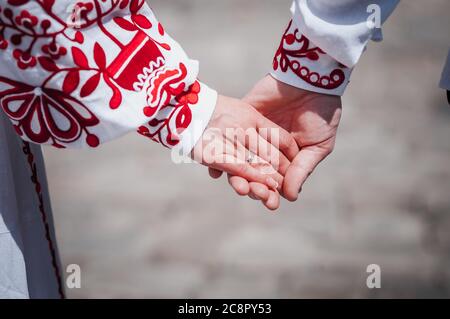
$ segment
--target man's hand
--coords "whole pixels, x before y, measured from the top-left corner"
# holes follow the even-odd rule
[[[286,173],[282,189],[283,196],[290,201],[295,201],[306,180],[320,162],[330,154],[334,148],[337,130],[340,120],[342,110],[340,97],[316,93],[299,89],[276,80],[269,75],[264,78],[249,92],[244,101],[252,105],[262,114],[291,133],[300,149],[291,164]],[[235,190],[249,189],[247,195],[256,199],[261,199],[266,206],[271,209],[278,209],[279,201],[278,194],[259,183],[249,182],[241,177],[229,175],[229,182]],[[270,194],[270,202],[259,196],[259,194],[265,194],[268,190]]]
[[[292,135],[257,112],[251,105],[240,100],[223,96],[219,96],[215,110],[206,129],[201,138],[194,148],[191,155],[196,161],[218,171],[223,171],[251,182],[256,182],[271,190],[281,189],[285,173],[298,152],[298,147]],[[276,130],[279,141],[271,141],[270,136],[264,133],[272,129]],[[237,184],[236,191],[248,194],[250,190],[242,189]]]

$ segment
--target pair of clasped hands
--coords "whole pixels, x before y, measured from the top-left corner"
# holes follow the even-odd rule
[[[283,83],[268,75],[255,85],[253,89],[241,100],[219,95],[215,111],[202,137],[190,155],[197,161],[209,167],[209,175],[215,179],[220,178],[224,172],[228,174],[229,185],[241,196],[248,196],[255,200],[259,200],[270,210],[279,209],[281,196],[290,201],[296,201],[305,181],[319,163],[332,152],[341,115],[341,101],[340,97],[302,90]],[[278,132],[271,135],[267,132]]]

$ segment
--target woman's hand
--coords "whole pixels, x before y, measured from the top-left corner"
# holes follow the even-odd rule
[[[239,176],[250,182],[255,182],[265,185],[273,190],[280,189],[283,183],[284,176],[292,160],[297,154],[299,150],[294,139],[289,133],[260,114],[250,105],[239,100],[223,96],[219,96],[214,113],[207,128],[191,153],[192,158],[198,162],[212,169],[212,177],[220,177],[222,171],[235,176]],[[248,194],[248,190],[237,187],[236,192],[243,194]]]

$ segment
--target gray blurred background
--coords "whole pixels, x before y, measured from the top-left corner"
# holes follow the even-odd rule
[[[373,43],[354,72],[350,86],[344,97],[344,114],[335,152],[313,174],[297,203],[284,203],[277,214],[269,213],[257,202],[236,196],[224,180],[212,181],[202,166],[172,164],[169,151],[133,133],[94,151],[61,151],[45,148],[45,156],[63,265],[80,264],[82,271],[82,288],[67,291],[71,298],[150,297],[190,297],[194,298],[239,297],[291,298],[331,297],[450,297],[450,106],[446,105],[443,91],[438,88],[438,81],[450,41],[450,2],[446,0],[410,0],[402,2],[384,28],[385,41],[380,44]],[[272,57],[288,20],[290,0],[154,0],[151,5],[170,34],[181,43],[190,56],[201,61],[201,79],[224,94],[240,97],[270,69]],[[370,290],[366,286],[366,267],[370,264],[380,264],[382,288]]]

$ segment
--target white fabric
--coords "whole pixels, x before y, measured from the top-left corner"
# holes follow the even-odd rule
[[[0,105],[3,110],[0,116],[0,298],[60,298],[63,294],[63,286],[60,279],[61,272],[40,146],[22,141],[17,133],[26,141],[63,147],[94,147],[131,131],[136,131],[165,146],[178,148],[184,155],[188,154],[204,131],[215,108],[218,93],[197,81],[198,62],[188,58],[180,45],[167,35],[149,7],[144,1],[105,1],[85,2],[93,5],[81,8],[93,22],[80,28],[65,27],[71,17],[71,9],[77,2],[70,0],[32,1],[19,4],[11,1],[0,1],[1,15],[11,15],[7,26],[0,24]],[[13,35],[22,32],[21,42],[13,41]],[[56,49],[66,48],[58,53],[48,47],[54,41]],[[121,104],[117,99],[112,86],[121,94]],[[44,20],[51,23],[50,28],[41,27]],[[89,82],[98,80],[89,90]],[[30,55],[23,55],[29,47]]]
[[[323,50],[339,62],[349,67],[353,67],[357,63],[367,44],[370,39],[381,40],[381,30],[377,28],[372,28],[367,22],[371,12],[368,12],[368,6],[374,4],[380,6],[381,19],[380,23],[384,23],[399,3],[399,0],[294,0],[291,9],[293,17],[303,34]]]
[[[52,263],[52,257],[49,249],[44,222],[39,207],[39,200],[33,183],[31,179],[32,173],[28,160],[28,156],[23,152],[23,141],[19,138],[4,114],[0,112],[0,250],[0,298],[59,298],[57,278]],[[42,190],[45,216],[49,228],[51,240],[56,252],[56,261],[60,270],[53,227],[52,215],[48,197],[44,166],[39,145],[31,145],[31,149],[36,166],[37,178]]]
[[[315,44],[309,39],[305,38],[300,27],[296,24],[296,20],[292,20],[284,34],[277,52],[274,59],[273,69],[270,74],[277,80],[295,87],[310,91],[326,94],[339,96],[343,94],[349,82],[352,69],[346,67],[339,63]],[[309,54],[313,54],[312,59]]]
[[[398,0],[294,0],[291,7],[292,19],[291,27],[295,32],[297,39],[302,35],[308,39],[310,47],[319,47],[325,54],[319,54],[319,59],[310,59],[302,52],[296,51],[297,55],[292,54],[288,59],[290,64],[288,68],[275,67],[271,74],[275,78],[280,81],[299,88],[319,93],[342,96],[350,80],[352,69],[358,61],[366,47],[369,40],[382,41],[382,35],[381,26],[393,11],[399,2]],[[288,43],[284,37],[281,43],[282,48],[289,51],[302,50],[303,42]],[[327,86],[321,85],[321,81],[329,82],[333,80],[333,75],[337,72],[344,72],[344,81],[337,81],[339,85]],[[380,15],[379,19],[380,27],[371,25],[374,4],[378,6]]]
[[[60,269],[42,157],[39,145],[31,145],[32,159],[23,150],[25,146],[4,114],[0,115],[0,298],[61,298],[61,284],[57,282]],[[88,97],[82,96],[81,84],[71,92],[71,96],[83,102],[98,119],[100,124],[89,128],[89,133],[97,136],[102,143],[135,130],[169,147],[178,147],[185,155],[192,149],[208,123],[215,107],[217,96],[216,92],[199,83],[197,88],[198,63],[188,58],[180,46],[162,30],[149,6],[145,5],[137,12],[151,21],[153,28],[140,30],[153,39],[170,46],[170,50],[162,49],[165,64],[155,66],[140,90],[122,90],[123,107],[112,109],[108,103],[113,95],[106,82],[101,81],[99,85]],[[335,70],[341,70],[346,78],[337,88],[325,89],[315,84],[309,76],[306,82],[291,69],[282,72],[279,67],[270,74],[281,81],[300,88],[327,94],[342,95],[349,81],[352,67],[356,64],[370,39],[378,41],[382,39],[381,29],[370,28],[366,21],[370,14],[367,10],[369,4],[378,4],[381,9],[381,22],[385,21],[398,4],[399,0],[295,0],[292,6],[293,22],[292,27],[308,38],[311,46],[315,46],[324,51],[318,60],[301,58],[301,65],[320,75],[328,75]],[[5,47],[5,39],[0,38],[0,64],[0,101],[3,107],[9,106],[5,98],[12,94],[7,91],[16,88],[17,83],[7,82],[7,78],[38,89],[33,92],[42,97],[42,79],[48,76],[50,71],[43,67],[40,60],[38,66],[21,68],[14,52],[18,48],[10,43]],[[126,49],[117,47],[95,24],[82,31],[85,41],[82,46],[70,43],[69,38],[75,36],[75,31],[66,37],[60,37],[56,39],[58,45],[78,48],[87,56],[90,65],[99,64],[92,54],[98,42],[102,46],[108,64]],[[150,91],[163,72],[175,72],[168,82],[183,73],[182,63],[186,69],[185,77],[172,88],[176,92],[179,88],[192,95],[192,88],[198,89],[189,100],[196,105],[187,114],[192,117],[192,123],[178,132],[179,124],[189,117],[184,114],[189,103],[181,105],[182,95],[172,95],[157,90],[158,102],[156,106],[157,110],[150,118],[142,112],[145,105],[152,104]],[[34,1],[20,6],[11,6],[14,17],[21,15],[22,10],[26,9],[39,18],[67,20],[70,14],[69,7],[75,3],[71,0],[57,0],[53,5],[54,17],[47,17],[40,2]],[[113,17],[120,17],[133,24],[142,18],[123,7],[104,17],[105,27],[124,43],[131,43],[135,35],[120,29]],[[61,147],[87,147],[88,130],[83,130],[79,138],[68,141],[55,139]],[[450,54],[440,83],[443,88],[450,89]],[[61,90],[66,74],[60,74],[49,82],[48,89]],[[74,67],[72,51],[59,58],[58,67]],[[163,121],[168,118],[168,125],[156,136],[152,135],[160,128],[150,124],[151,120]],[[37,57],[45,44],[40,37],[31,53]],[[81,83],[85,83],[93,75],[83,72]],[[3,37],[9,37],[17,31],[6,28]],[[22,119],[9,119],[20,129]],[[30,44],[31,40],[23,36],[22,48]],[[35,130],[45,122],[38,123],[33,117],[32,125]],[[181,139],[176,145],[168,144],[173,137]],[[49,139],[38,143],[51,145],[55,140]],[[7,5],[7,1],[0,1],[3,10]],[[36,192],[36,177],[41,189]],[[23,139],[34,141],[26,133]],[[49,244],[49,240],[53,246],[53,256]],[[56,121],[62,128],[65,123]],[[182,107],[176,109],[177,102]],[[176,121],[169,116],[175,115]]]
[[[184,135],[190,137],[179,146],[185,154],[189,153],[200,137],[189,130],[204,131],[214,110],[217,96],[215,92],[202,84],[199,98],[194,105],[180,105],[178,97],[196,83],[199,68],[198,62],[189,58],[178,43],[166,33],[145,1],[130,1],[122,8],[122,1],[100,2],[86,2],[92,6],[81,9],[88,15],[78,17],[78,24],[74,28],[68,22],[78,9],[73,0],[59,0],[47,7],[43,2],[31,1],[19,6],[8,5],[2,0],[3,13],[7,8],[13,12],[12,27],[4,28],[2,44],[8,41],[8,47],[2,49],[0,57],[0,102],[13,123],[21,130],[23,139],[36,143],[72,147],[93,147],[148,125],[153,119],[161,118],[161,111],[165,114],[167,122],[153,139],[168,147],[174,147],[175,141],[166,139],[183,139]],[[14,116],[15,109],[25,94],[32,94],[42,102],[32,117]],[[75,110],[68,114],[58,113],[56,107],[50,105],[50,115],[45,112],[44,99],[56,101],[57,97],[72,105]],[[43,49],[53,42],[66,53],[56,57]],[[36,137],[25,129],[31,125],[36,133],[49,130],[48,138]],[[192,120],[201,127],[194,127],[183,122],[189,117],[184,114],[191,109]],[[69,126],[72,118],[83,116],[99,123],[87,123],[77,120]],[[12,40],[18,29],[23,33],[20,44],[14,44]],[[51,24],[45,33],[40,24],[45,20]],[[96,78],[100,80],[93,90],[86,89]],[[57,131],[70,129],[79,133],[64,134]],[[114,94],[115,90],[121,97],[119,102]],[[25,23],[32,24],[33,34]],[[44,118],[39,119],[39,110]],[[24,53],[31,47],[29,54]],[[52,95],[50,89],[57,92]],[[46,34],[57,34],[53,37]]]
[[[316,64],[303,60],[311,71],[315,71],[320,74],[328,74],[336,67],[336,63],[330,62],[333,60],[347,66],[346,79],[343,85],[333,90],[324,90],[301,80],[291,72],[284,73],[277,71],[271,73],[274,77],[283,82],[307,90],[322,93],[337,95],[342,95],[350,79],[351,69],[356,65],[370,40],[379,41],[383,39],[381,26],[388,18],[399,4],[400,0],[294,0],[291,7],[292,18],[299,31],[318,47],[325,51],[329,57],[321,59]],[[450,86],[450,51],[441,78],[439,87],[449,90]],[[380,28],[374,27],[370,22],[373,15],[374,6],[378,6],[380,15]]]

